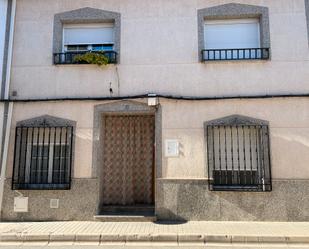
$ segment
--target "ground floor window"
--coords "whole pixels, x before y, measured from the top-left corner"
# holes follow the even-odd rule
[[[73,126],[62,126],[52,125],[45,124],[38,126],[16,126],[14,159],[14,165],[12,187],[14,189],[69,189],[70,187],[72,156],[73,130]]]
[[[236,115],[204,123],[207,140],[207,156],[209,180],[209,184],[210,190],[216,190],[221,191],[225,190],[230,191],[234,190],[239,191],[271,191],[271,178],[269,149],[269,130],[267,121],[265,121]]]

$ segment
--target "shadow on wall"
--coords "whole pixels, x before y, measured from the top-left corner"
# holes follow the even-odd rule
[[[167,179],[160,182],[162,191],[158,199],[157,210],[158,220],[176,220],[182,222],[189,220],[226,221],[309,221],[309,211],[307,207],[309,206],[309,180],[289,180],[273,181],[273,192],[214,192],[208,190],[208,185],[203,182],[183,180],[175,181],[170,181]]]
[[[293,131],[284,128],[280,129],[274,129],[272,132],[272,145],[273,151],[272,156],[273,168],[272,166],[273,177],[278,175],[282,178],[305,179],[309,179],[309,169],[308,165],[309,157],[309,129],[304,129]]]
[[[173,225],[184,224],[188,222],[189,221],[183,218],[184,217],[179,216],[172,211],[172,210],[165,208],[160,208],[160,213],[165,215],[163,216],[165,217],[161,217],[159,216],[157,221],[153,222],[153,223],[157,224],[166,225]]]

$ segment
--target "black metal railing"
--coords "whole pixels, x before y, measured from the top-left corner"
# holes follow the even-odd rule
[[[16,128],[14,155],[14,165],[12,181],[12,189],[70,189],[72,160],[73,126],[33,127],[27,127],[21,126]]]
[[[241,49],[203,49],[202,52],[202,61],[216,61],[235,60],[268,60],[270,57],[270,49],[268,48],[245,48]]]
[[[118,55],[117,52],[113,51],[102,51],[104,52],[96,51],[82,51],[78,52],[74,52],[54,53],[53,56],[53,61],[55,65],[62,64],[89,64],[86,62],[76,60],[76,56],[82,55],[88,53],[97,53],[102,54],[107,57],[108,61],[108,64],[116,64]]]
[[[209,125],[206,127],[207,131],[207,147],[209,184],[210,190],[225,191],[230,191],[234,190],[243,191],[271,191],[271,181],[270,162],[269,149],[268,126],[260,125]]]

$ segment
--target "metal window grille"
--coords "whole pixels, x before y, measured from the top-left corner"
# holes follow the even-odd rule
[[[14,158],[14,165],[12,185],[12,189],[70,189],[71,171],[72,160],[73,126],[52,126],[44,125],[35,127],[27,126],[20,126],[16,127]]]
[[[210,190],[227,191],[271,191],[271,178],[269,146],[269,130],[268,125],[249,123],[238,123],[228,124],[223,122],[223,124],[206,124],[208,165],[209,185]]]
[[[108,63],[111,64],[116,64],[117,62],[118,56],[117,52],[113,51],[102,51],[104,52],[98,51],[79,51],[75,52],[69,51],[71,52],[58,53],[54,53],[53,56],[53,61],[55,65],[62,64],[88,64],[87,62],[77,61],[75,60],[76,56],[82,55],[86,53],[93,53],[102,54],[108,58]]]
[[[268,48],[242,48],[244,49],[237,48],[239,49],[206,49],[202,50],[202,61],[216,61],[235,60],[268,60],[270,57],[270,49]]]

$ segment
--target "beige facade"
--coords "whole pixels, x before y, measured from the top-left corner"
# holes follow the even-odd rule
[[[307,69],[309,56],[305,9],[304,0],[259,1],[248,0],[234,1],[230,0],[222,1],[158,1],[146,1],[142,0],[130,1],[73,1],[24,1],[20,0],[17,5],[13,60],[11,91],[16,90],[20,98],[60,96],[108,96],[111,82],[114,94],[127,95],[142,94],[152,92],[156,93],[192,96],[211,96],[308,92],[309,86],[307,81],[309,74]],[[202,64],[198,60],[197,9],[214,6],[233,2],[264,6],[268,7],[270,15],[271,60],[264,62],[224,62]],[[53,19],[55,14],[85,7],[89,7],[112,11],[121,13],[121,62],[117,67],[111,66],[101,69],[95,66],[52,66]]]
[[[207,178],[206,148],[203,125],[204,122],[233,114],[239,114],[268,120],[270,124],[271,156],[272,164],[272,177],[277,180],[292,179],[309,179],[309,171],[307,164],[309,157],[308,149],[309,133],[309,100],[305,98],[278,98],[280,99],[227,100],[201,101],[193,102],[159,99],[162,107],[162,135],[163,141],[167,139],[178,139],[180,143],[180,157],[165,157],[163,150],[162,178],[178,178],[182,179]],[[108,102],[95,102],[91,101],[85,102],[62,102],[15,104],[12,123],[7,175],[10,179],[12,172],[15,130],[16,122],[42,115],[47,114],[54,116],[77,121],[74,167],[74,178],[90,178],[94,177],[92,169],[93,124],[94,106]]]
[[[10,92],[12,99],[99,97],[114,97],[153,93],[165,95],[208,97],[298,94],[309,93],[309,54],[306,17],[304,0],[219,0],[199,0],[195,1],[177,0],[103,0],[65,0],[17,0]],[[309,201],[307,185],[309,181],[309,97],[290,97],[260,98],[251,99],[181,100],[159,98],[160,119],[155,126],[161,126],[160,144],[156,133],[156,145],[161,154],[155,163],[156,174],[155,185],[155,204],[158,217],[164,219],[220,220],[309,220],[309,214],[305,209]],[[95,127],[95,106],[120,102],[124,100],[95,101],[91,100],[62,101],[18,102],[14,104],[9,144],[2,218],[8,220],[20,219],[33,220],[92,219],[99,210],[99,191],[98,176],[93,166],[94,154],[96,144]],[[204,122],[236,114],[269,121],[270,154],[273,188],[272,193],[212,193],[207,189],[208,183],[207,147],[204,132]],[[76,121],[74,155],[72,173],[72,190],[19,191],[29,198],[29,212],[22,214],[13,213],[13,197],[19,195],[10,188],[14,160],[15,130],[17,122],[45,115]],[[198,41],[197,10],[218,5],[236,3],[269,7],[271,58],[265,61],[210,62],[200,63],[198,56]],[[53,65],[53,20],[57,13],[88,7],[121,13],[121,38],[120,63],[103,67],[92,65]],[[179,157],[169,157],[165,155],[165,141],[176,138],[179,142]],[[59,198],[65,209],[51,210],[51,214],[39,210],[49,208],[49,198]],[[89,193],[87,204],[79,206],[72,214],[68,209],[81,202],[78,196]],[[185,194],[192,196],[195,207],[185,202]],[[147,105],[147,98],[131,101]],[[304,201],[297,207],[293,207],[300,197]],[[280,209],[284,210],[281,215],[274,214]],[[284,192],[291,203],[285,201]],[[235,213],[231,214],[228,210],[234,209]],[[302,191],[295,195],[294,190]]]

